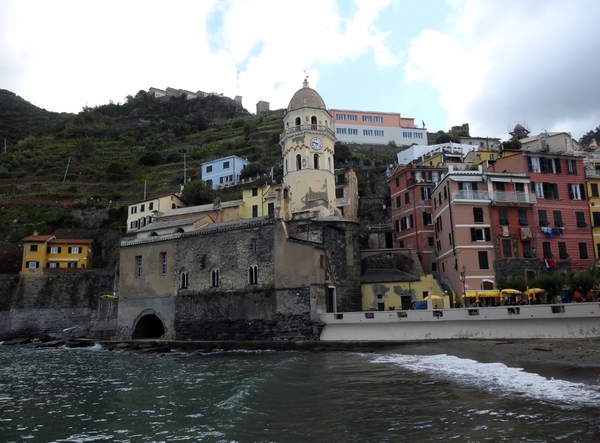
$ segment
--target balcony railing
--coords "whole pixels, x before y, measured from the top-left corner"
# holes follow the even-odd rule
[[[302,131],[324,131],[329,133],[334,134],[332,130],[327,125],[307,124],[300,125],[296,125],[286,128],[282,134],[280,134],[280,140],[285,137],[293,135],[295,133]],[[305,143],[306,144],[310,143],[310,140],[306,140]]]
[[[454,191],[452,194],[452,200],[490,200],[489,191],[481,191],[463,190],[460,191]]]
[[[496,191],[489,194],[494,203],[512,203],[516,204],[523,203],[528,203],[532,204],[536,203],[537,199],[535,193],[514,192]]]

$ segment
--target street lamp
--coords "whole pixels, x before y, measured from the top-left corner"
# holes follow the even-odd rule
[[[466,292],[466,287],[465,283],[466,275],[466,266],[463,265],[462,267],[462,271],[460,274],[460,279],[462,283],[463,289],[463,297],[465,296]],[[462,302],[462,298],[461,296],[461,300]]]

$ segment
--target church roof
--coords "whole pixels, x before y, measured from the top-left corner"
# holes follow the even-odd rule
[[[290,101],[288,107],[288,111],[290,111],[306,107],[315,108],[326,109],[325,103],[319,94],[313,89],[309,87],[307,79],[303,83],[303,87],[296,92]]]

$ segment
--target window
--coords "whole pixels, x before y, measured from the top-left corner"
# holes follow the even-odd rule
[[[140,212],[144,212],[145,210],[145,204],[142,204],[140,207]]]
[[[509,239],[503,239],[502,242],[503,257],[508,258],[512,258],[512,249],[511,240]]]
[[[38,250],[38,245],[30,245],[30,252],[37,252]]]
[[[348,128],[348,134],[351,135],[358,135],[358,129]]]
[[[160,252],[160,257],[161,275],[166,275],[167,273],[167,253],[165,252]]]
[[[318,154],[314,154],[313,161],[313,168],[315,169],[319,169],[319,156]]]
[[[49,253],[53,254],[57,254],[61,252],[61,247],[49,247],[48,250]]]
[[[335,192],[336,194],[336,198],[343,198],[344,196],[344,189],[342,188],[336,188]]]
[[[598,189],[598,185],[597,183],[593,183],[589,186],[591,186],[591,193],[592,197],[599,197],[600,195]]]
[[[223,168],[224,170],[229,168],[230,166],[230,161],[226,161],[224,162],[223,163]]]
[[[48,265],[49,268],[54,268],[52,269],[59,268],[59,263],[57,262],[49,262]]]
[[[544,227],[549,226],[549,222],[548,222],[546,210],[538,210],[539,225]]]
[[[346,120],[346,115],[344,114],[336,114],[336,120]]]
[[[379,123],[383,123],[383,117],[379,117],[375,116],[373,117],[373,121]]]
[[[568,166],[568,171],[569,175],[578,175],[577,170],[577,165],[576,160],[567,160]]]
[[[506,208],[500,208],[498,211],[499,215],[499,219],[500,225],[504,226],[508,226],[510,223],[509,224],[508,212]]]
[[[363,116],[362,119],[363,122],[370,122],[372,121],[372,117],[370,116]]]
[[[518,209],[518,213],[519,225],[522,226],[528,226],[528,222],[527,211],[524,209]]]
[[[561,211],[553,211],[554,225],[556,227],[564,227],[564,223],[562,219],[562,215]]]
[[[569,198],[572,200],[580,200],[585,199],[585,185],[581,183],[582,184],[569,184],[568,186],[569,194]]]
[[[395,181],[395,186],[397,189],[400,185],[400,183],[399,178],[396,178]]]
[[[403,138],[413,138],[413,133],[411,132],[403,132],[402,135],[403,133]]]
[[[595,211],[597,212],[592,212],[593,222],[593,226],[596,227],[600,227],[600,212],[599,212]]]
[[[188,277],[188,273],[185,271],[181,271],[179,277],[179,285],[180,289],[187,289],[188,287],[189,282]]]
[[[558,186],[556,183],[533,183],[532,181],[532,185],[534,186],[536,197],[540,198],[549,199],[559,199]]]
[[[130,228],[137,228],[138,226],[138,221],[136,220],[137,221],[132,221],[130,224]]]
[[[339,134],[346,134],[347,132],[347,128],[336,128],[336,133]]]
[[[75,268],[77,267],[77,263],[75,262],[69,262],[67,267],[70,268]]]
[[[355,115],[347,115],[347,119],[350,121],[357,121],[357,116]]]
[[[528,171],[529,172],[534,172],[539,173],[540,171],[541,173],[540,162],[539,158],[531,157],[527,157]]]
[[[429,238],[428,236],[428,246],[433,247],[434,245],[434,239],[431,235]]]
[[[274,217],[274,203],[268,203],[268,216],[270,217]]]
[[[82,247],[68,247],[68,253],[71,254],[78,254],[82,253]]]
[[[220,177],[219,180],[220,184],[224,183],[224,177]]]
[[[252,188],[252,196],[257,196],[258,194],[258,189],[256,188]]]
[[[148,210],[153,210],[154,208],[154,202],[150,202],[152,203],[149,203],[148,208]]]
[[[543,256],[544,259],[552,259],[553,257],[553,255],[551,251],[551,246],[550,242],[542,242]]]
[[[253,205],[252,208],[252,217],[258,217],[258,205]]]
[[[209,180],[207,180],[206,183],[207,186],[212,188],[213,182],[213,180],[211,179]]]
[[[373,134],[373,130],[368,129],[370,130],[365,129],[364,131],[363,129],[363,135],[368,136],[372,136]]]
[[[142,277],[142,256],[137,256],[135,257],[136,263],[136,277]]]
[[[374,130],[374,134],[375,136],[379,136],[383,137],[384,135],[384,131],[382,130]]]
[[[138,213],[137,212],[137,206],[132,206],[130,212],[132,214]]]
[[[257,285],[258,283],[257,264],[253,264],[249,266],[248,271],[248,283],[251,285]]]
[[[401,196],[396,196],[396,207],[399,208],[401,207]]]
[[[409,204],[410,202],[410,196],[409,192],[406,192],[405,195],[405,204]]]
[[[588,259],[587,244],[585,243],[579,243],[578,242],[580,259]]]
[[[213,166],[211,165],[207,165],[206,168],[206,172],[208,173],[212,172],[213,168]]]
[[[471,228],[471,241],[491,241],[490,228]]]
[[[421,199],[424,200],[429,200],[431,199],[432,189],[429,187],[421,187]]]
[[[479,267],[481,269],[489,269],[488,255],[487,251],[478,251]]]
[[[533,256],[532,249],[532,245],[530,241],[524,241],[523,243],[522,241],[523,253],[523,257],[526,258],[532,258]]]
[[[30,261],[25,263],[28,269],[35,269],[39,268],[39,262],[37,261]]]
[[[302,155],[298,154],[296,156],[296,168],[297,170],[301,170],[301,156]]]
[[[211,270],[210,279],[210,286],[213,287],[219,287],[220,282],[220,278],[219,271],[217,268]]]
[[[483,208],[479,208],[475,207],[474,209],[473,207],[473,212],[474,222],[477,223],[484,223]]]
[[[565,242],[558,242],[559,256],[560,259],[568,259],[569,257],[567,253],[566,244]]]
[[[587,227],[587,223],[585,221],[585,217],[584,212],[575,212],[576,217],[576,221],[577,227],[582,228],[583,228]]]
[[[422,213],[423,221],[423,225],[431,225],[432,223],[432,214],[428,212],[424,212]]]
[[[414,133],[414,138],[424,139],[423,138],[423,133]]]

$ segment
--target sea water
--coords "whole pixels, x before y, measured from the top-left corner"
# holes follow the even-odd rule
[[[14,347],[0,346],[0,442],[270,442],[500,442],[600,442],[600,386],[590,377],[585,383],[547,377],[499,363],[485,363],[443,355],[427,356],[403,355],[390,350],[367,353],[339,352],[238,352],[146,354],[129,351],[109,351],[100,347],[69,349],[38,349],[28,346]]]

